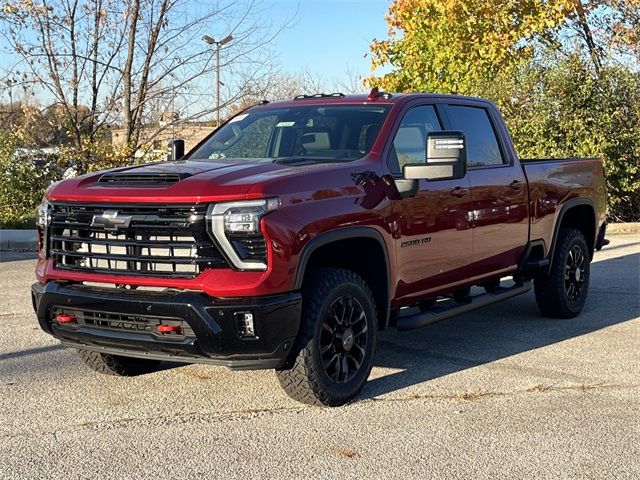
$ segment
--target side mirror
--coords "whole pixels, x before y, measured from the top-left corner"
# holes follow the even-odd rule
[[[180,160],[185,154],[185,141],[181,139],[175,139],[168,143],[168,152],[167,161],[173,161]]]
[[[438,131],[436,132],[430,132],[427,137],[426,148],[426,156],[424,164],[406,164],[403,168],[403,179],[447,180],[458,179],[463,178],[466,173],[466,142],[464,134],[459,131]]]

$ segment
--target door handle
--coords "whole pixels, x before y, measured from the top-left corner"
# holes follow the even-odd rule
[[[463,188],[458,186],[451,190],[451,195],[457,197],[457,198],[461,198],[468,194],[469,192],[468,188]]]
[[[513,190],[520,190],[520,189],[522,185],[521,181],[515,180],[509,184],[509,187]]]

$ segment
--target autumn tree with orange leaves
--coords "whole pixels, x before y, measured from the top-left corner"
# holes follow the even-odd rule
[[[476,95],[490,98],[498,104],[505,118],[519,153],[522,157],[598,156],[603,158],[607,173],[611,220],[620,221],[640,221],[640,0],[446,0],[394,0],[386,17],[389,25],[388,38],[376,40],[371,44],[372,67],[390,69],[388,73],[368,78],[367,83],[391,92],[420,91]]]

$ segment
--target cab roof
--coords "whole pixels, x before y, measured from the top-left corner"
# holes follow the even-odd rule
[[[281,100],[272,102],[264,101],[255,106],[284,107],[291,107],[303,105],[330,105],[353,104],[376,104],[387,105],[406,102],[415,99],[453,99],[480,100],[488,102],[484,99],[458,95],[429,93],[394,93],[380,92],[377,88],[373,88],[369,94],[361,94],[325,93],[303,95],[299,95],[289,100]]]

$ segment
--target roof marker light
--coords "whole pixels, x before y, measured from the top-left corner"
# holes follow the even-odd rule
[[[385,99],[389,99],[393,96],[389,93],[385,92],[380,92],[379,88],[377,87],[373,87],[367,98],[368,101],[374,101],[377,99],[381,97]]]

